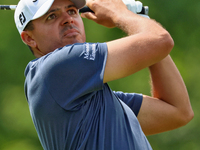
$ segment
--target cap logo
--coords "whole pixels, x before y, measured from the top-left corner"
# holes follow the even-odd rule
[[[37,2],[39,0],[33,0],[33,2]]]
[[[26,21],[26,18],[23,12],[21,12],[21,14],[19,16],[20,23],[23,25]]]

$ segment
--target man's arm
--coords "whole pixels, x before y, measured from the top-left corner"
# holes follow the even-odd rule
[[[173,41],[170,35],[163,27],[153,20],[145,18],[135,14],[128,10],[121,0],[115,0],[111,1],[103,0],[87,0],[87,5],[96,13],[87,13],[82,16],[108,27],[118,27],[128,34],[128,36],[111,42],[107,42],[108,50],[108,56],[105,69],[104,78],[104,83],[128,76],[144,68],[149,67],[151,72],[153,89],[153,97],[145,96],[138,117],[140,123],[144,133],[148,135],[162,132],[177,128],[187,123],[193,116],[193,112],[191,108],[186,88],[178,71],[168,55],[173,47]]]
[[[91,0],[87,0],[87,5],[96,13],[86,13],[82,14],[82,17],[85,17],[107,27],[117,27],[121,29],[129,35],[129,36],[113,41],[107,42],[108,50],[108,56],[105,69],[104,78],[104,83],[121,78],[125,77],[134,73],[140,70],[156,63],[161,60],[169,54],[173,46],[173,41],[171,37],[167,31],[163,27],[153,20],[145,18],[135,14],[127,9],[125,4],[120,0],[106,1],[108,0],[97,0],[93,1]]]
[[[194,114],[190,104],[188,93],[183,80],[176,66],[169,55],[166,58],[159,62],[149,67],[152,83],[152,97],[144,96],[142,105],[140,111],[138,115],[138,119],[145,134],[148,135],[154,134],[174,129],[184,125],[188,123],[192,119]]]

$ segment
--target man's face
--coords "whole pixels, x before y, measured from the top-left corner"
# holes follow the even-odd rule
[[[85,41],[85,34],[83,22],[76,7],[75,6],[71,1],[67,0],[55,0],[53,4],[47,13],[41,17],[37,19],[32,21],[34,26],[34,30],[30,32],[32,32],[32,36],[36,43],[37,43],[37,47],[42,53],[46,54],[56,49],[64,46],[69,44],[80,43],[84,43]]]

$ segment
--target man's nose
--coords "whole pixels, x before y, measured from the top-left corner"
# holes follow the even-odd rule
[[[66,12],[64,12],[62,17],[63,17],[61,24],[61,25],[72,24],[74,23],[74,18],[71,16]]]

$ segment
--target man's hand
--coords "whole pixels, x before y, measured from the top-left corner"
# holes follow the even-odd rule
[[[118,16],[122,14],[122,12],[128,11],[127,7],[126,6],[122,1],[122,0],[87,0],[87,1],[86,5],[92,10],[93,10],[94,13],[89,12],[83,13],[80,15],[84,18],[86,18],[95,21],[97,23],[102,25],[106,27],[112,28],[116,26],[115,20],[116,16]]]
[[[129,10],[136,14],[141,12],[142,11],[142,7],[143,5],[140,1],[130,0],[123,0],[123,2],[126,6],[128,9]]]

